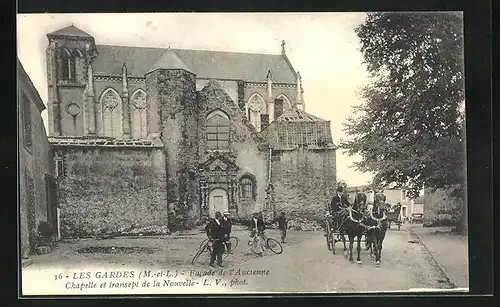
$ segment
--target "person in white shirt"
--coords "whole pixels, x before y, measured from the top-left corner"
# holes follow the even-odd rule
[[[258,213],[254,213],[250,224],[250,237],[253,238],[253,242],[251,246],[252,251],[260,256],[262,256],[263,251],[262,242],[262,237],[261,237],[265,229],[265,225],[263,219],[259,218],[259,214]]]

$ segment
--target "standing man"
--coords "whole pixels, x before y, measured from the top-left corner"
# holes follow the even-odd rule
[[[207,235],[212,242],[212,250],[210,262],[210,266],[215,267],[214,262],[217,259],[218,266],[223,267],[222,262],[222,255],[224,251],[224,247],[223,243],[225,238],[225,230],[222,224],[222,214],[219,212],[215,212],[215,219],[211,220],[208,224],[205,229]]]
[[[225,231],[225,239],[224,239],[227,250],[227,253],[231,253],[232,252],[231,247],[230,238],[232,227],[232,223],[230,217],[230,213],[227,211],[226,210],[223,214],[222,223],[224,227]]]
[[[288,221],[285,216],[285,212],[281,212],[280,216],[277,218],[278,226],[279,231],[280,229],[281,235],[281,243],[286,243],[285,240],[285,239],[287,232],[287,227]]]

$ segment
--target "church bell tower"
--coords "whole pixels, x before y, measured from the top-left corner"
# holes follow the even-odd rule
[[[48,96],[49,135],[54,136],[61,136],[65,135],[74,136],[84,135],[86,123],[85,119],[88,115],[88,106],[85,105],[84,96],[89,81],[88,77],[89,65],[92,59],[97,53],[94,37],[72,25],[48,34],[47,35],[49,44],[46,50],[47,66]]]

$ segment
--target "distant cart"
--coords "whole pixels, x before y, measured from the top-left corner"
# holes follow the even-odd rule
[[[390,229],[392,223],[394,223],[398,226],[398,230],[400,230],[402,222],[401,213],[400,215],[401,209],[401,205],[399,204],[395,206],[394,206],[392,210],[390,210],[386,213],[388,225],[388,229]]]
[[[388,229],[390,229],[392,223],[394,223],[398,226],[398,230],[400,230],[402,222],[401,216],[399,212],[388,212],[386,213],[388,225]]]
[[[417,223],[423,223],[423,213],[413,213],[411,217],[411,222],[412,224]]]

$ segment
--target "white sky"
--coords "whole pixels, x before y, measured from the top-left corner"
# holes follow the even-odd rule
[[[365,13],[263,13],[172,14],[143,14],[30,14],[18,15],[18,56],[45,103],[47,102],[47,90],[45,52],[48,42],[46,34],[72,24],[95,37],[96,44],[179,48],[279,54],[281,50],[281,41],[286,40],[286,53],[295,69],[300,71],[303,83],[306,112],[331,121],[332,134],[335,142],[345,137],[342,124],[352,113],[352,106],[361,103],[357,94],[362,86],[368,82],[368,75],[362,63],[363,58],[359,50],[359,41],[353,30],[356,26],[364,21]],[[337,154],[337,178],[345,180],[349,186],[365,184],[372,180],[372,175],[356,172],[351,166],[359,157],[349,157],[338,149]],[[45,110],[42,115],[46,125],[47,114]]]

